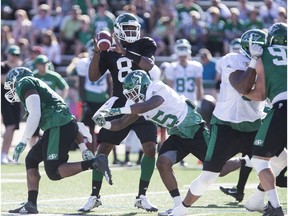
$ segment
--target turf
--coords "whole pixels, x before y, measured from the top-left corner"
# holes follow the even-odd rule
[[[50,181],[47,177],[43,168],[43,163],[40,167],[41,175],[40,190],[38,200],[38,209],[41,215],[81,215],[77,211],[86,201],[90,194],[91,190],[91,171],[86,171],[75,176],[58,181]],[[127,216],[140,215],[157,215],[157,213],[149,213],[134,207],[135,196],[137,195],[138,187],[138,179],[140,175],[140,166],[126,167],[112,166],[111,164],[114,184],[111,186],[104,181],[101,192],[101,198],[103,205],[86,214],[89,215],[123,215]],[[209,215],[222,216],[251,216],[262,215],[257,212],[249,212],[242,206],[253,192],[258,182],[255,171],[251,172],[245,192],[244,200],[240,203],[236,202],[233,198],[224,194],[219,190],[219,186],[234,186],[238,178],[238,170],[218,180],[189,210],[189,214],[203,216]],[[25,167],[23,163],[26,152],[20,158],[21,163],[17,165],[1,165],[1,215],[9,215],[7,210],[17,208],[23,202],[27,201],[27,193]],[[160,212],[172,207],[172,201],[161,180],[156,168],[147,193],[151,202],[158,206]],[[197,165],[196,159],[192,156],[188,156],[187,161],[189,164],[188,168],[184,168],[177,165],[173,168],[178,179],[179,187],[182,197],[184,197],[192,180],[198,176],[201,170],[201,165]],[[278,189],[280,200],[285,212],[287,212],[287,189]],[[77,161],[82,159],[79,151],[74,151],[70,153],[70,161]],[[137,155],[132,155],[132,160],[136,159]],[[124,157],[124,155],[119,156]]]

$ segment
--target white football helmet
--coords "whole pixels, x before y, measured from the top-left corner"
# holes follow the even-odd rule
[[[129,43],[132,43],[140,39],[140,32],[141,26],[137,18],[137,17],[132,14],[128,13],[123,13],[116,18],[114,26],[114,31],[117,37],[118,38]],[[127,29],[128,25],[130,28],[131,26],[135,28],[133,29]]]
[[[174,47],[174,51],[177,56],[191,56],[192,51],[191,50],[192,47],[188,40],[184,39],[180,39],[176,41]]]

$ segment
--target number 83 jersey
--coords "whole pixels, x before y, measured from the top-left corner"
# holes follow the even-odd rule
[[[110,71],[112,77],[113,83],[113,96],[117,96],[119,99],[115,102],[114,106],[125,106],[126,99],[123,94],[123,90],[122,83],[124,79],[127,74],[134,70],[142,69],[130,59],[116,52],[108,51],[109,52],[103,51],[105,52],[101,52],[100,57],[99,68],[102,75],[108,70]],[[156,44],[154,40],[148,37],[144,37],[132,43],[123,42],[122,46],[128,50],[136,53],[143,56],[154,59],[154,54],[156,50]]]

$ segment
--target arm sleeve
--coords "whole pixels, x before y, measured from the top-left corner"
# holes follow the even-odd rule
[[[23,134],[21,142],[25,143],[25,144],[30,140],[37,128],[39,124],[41,116],[41,109],[40,96],[36,94],[31,94],[33,95],[28,96],[25,101],[26,107],[29,114],[26,122],[26,126]]]

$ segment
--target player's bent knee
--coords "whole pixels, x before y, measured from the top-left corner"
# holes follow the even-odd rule
[[[28,154],[25,159],[25,162],[26,170],[32,169],[36,168],[34,169],[38,169],[39,163],[35,161],[31,155],[29,154]]]
[[[58,168],[54,169],[51,169],[47,168],[46,171],[46,173],[49,179],[53,181],[57,181],[62,179],[62,178],[58,170]]]
[[[265,160],[256,158],[252,158],[251,161],[252,164],[258,175],[259,175],[259,174],[262,170],[271,168],[271,167],[268,160]]]
[[[191,183],[190,187],[190,191],[193,195],[198,196],[202,196],[206,191],[208,187],[214,183],[217,179],[219,175],[219,173],[212,172],[208,171],[202,171],[201,175],[195,180]]]
[[[168,168],[170,169],[171,168],[173,164],[171,160],[165,156],[159,156],[157,160],[157,161],[156,165],[158,170],[159,170],[159,172],[166,170]]]

